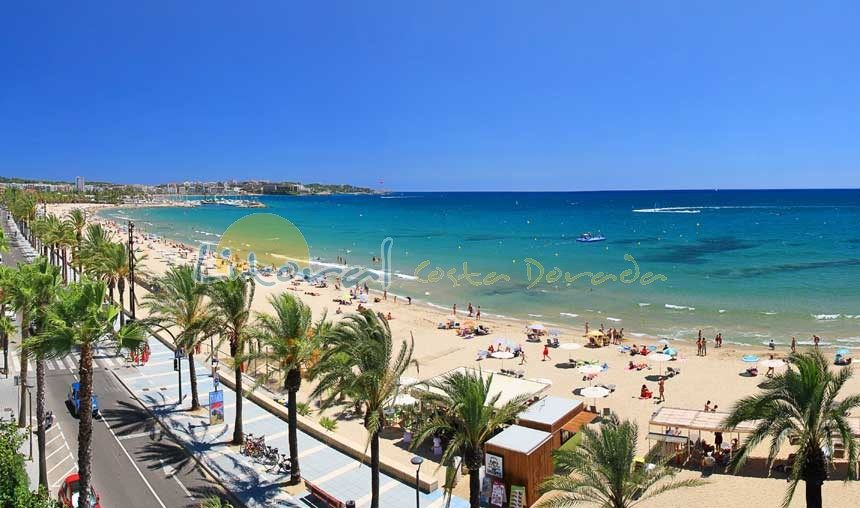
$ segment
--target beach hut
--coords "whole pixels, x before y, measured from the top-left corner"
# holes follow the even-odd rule
[[[518,415],[518,425],[547,432],[552,435],[553,448],[557,449],[571,438],[585,425],[592,422],[598,416],[594,413],[586,412],[583,402],[579,400],[553,396],[546,396],[533,404],[526,410]]]
[[[488,486],[487,498],[493,499],[493,494],[503,492],[505,506],[531,506],[539,497],[538,487],[542,481],[553,473],[554,467],[552,453],[555,448],[552,433],[519,425],[511,425],[485,443],[485,472],[487,479],[484,484]],[[502,485],[503,489],[495,488],[494,482]],[[509,504],[510,497],[514,497],[518,500]]]

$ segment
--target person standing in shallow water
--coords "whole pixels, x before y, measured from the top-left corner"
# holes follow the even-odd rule
[[[791,344],[790,348],[792,353],[796,353],[796,338],[794,337],[792,337]]]

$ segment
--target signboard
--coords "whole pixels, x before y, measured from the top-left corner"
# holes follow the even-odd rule
[[[511,485],[511,489],[510,496],[508,507],[511,508],[523,508],[527,506],[526,501],[526,491],[524,486]]]
[[[223,391],[218,390],[209,392],[209,411],[210,425],[224,424],[224,412]]]
[[[506,497],[505,492],[505,487],[503,482],[499,480],[493,480],[492,489],[490,500],[490,506],[496,506],[501,507],[504,505]]]
[[[500,478],[504,476],[503,471],[503,457],[487,453],[485,455],[485,471],[487,475],[489,475]]]

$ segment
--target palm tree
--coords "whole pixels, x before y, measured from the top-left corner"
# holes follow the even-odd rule
[[[298,484],[301,480],[298,453],[297,424],[297,394],[301,386],[303,370],[311,359],[316,349],[315,331],[313,326],[311,309],[297,297],[288,293],[283,293],[269,299],[275,315],[257,313],[257,325],[252,331],[251,336],[270,349],[264,353],[258,352],[259,356],[278,364],[284,376],[283,388],[288,392],[288,425],[291,466],[291,484]],[[325,316],[317,328],[325,327]],[[268,379],[272,374],[267,374],[263,379]]]
[[[200,409],[194,359],[194,352],[199,343],[204,339],[214,320],[214,315],[205,298],[206,286],[195,278],[194,268],[188,266],[172,267],[158,282],[162,290],[159,294],[148,294],[144,299],[143,306],[150,312],[150,318],[143,322],[146,327],[155,326],[162,328],[176,328],[180,332],[176,336],[176,345],[183,348],[187,351],[192,398],[191,411]]]
[[[116,287],[119,297],[119,304],[121,309],[125,308],[124,302],[125,284],[130,272],[128,251],[125,244],[109,242],[102,245],[100,250],[94,254],[93,265],[91,271],[96,277],[105,281],[109,292],[109,297],[113,302],[114,290]],[[120,313],[120,323],[124,325],[125,319],[124,313]]]
[[[207,293],[216,312],[216,327],[221,330],[224,338],[229,342],[234,374],[236,397],[236,411],[232,444],[239,445],[243,442],[242,409],[243,404],[242,375],[246,341],[248,337],[251,313],[250,309],[253,298],[255,287],[253,280],[242,277],[233,277],[214,282],[208,286]]]
[[[783,502],[783,507],[788,507],[799,481],[804,480],[807,508],[818,508],[822,506],[821,489],[831,463],[822,450],[825,446],[833,450],[834,438],[839,438],[848,453],[849,471],[854,471],[858,458],[858,442],[853,436],[846,417],[851,410],[860,407],[860,394],[845,396],[840,401],[840,391],[852,375],[851,367],[832,372],[825,357],[817,350],[790,356],[788,370],[762,383],[762,393],[741,399],[732,408],[723,425],[727,428],[733,428],[744,422],[755,422],[755,428],[731,460],[730,467],[737,472],[748,459],[751,450],[766,439],[770,441],[768,464],[772,464],[786,438],[793,437],[799,441],[795,460],[791,468],[790,483]]]
[[[672,490],[705,484],[701,479],[670,481],[678,471],[668,465],[672,457],[661,458],[658,447],[653,448],[645,457],[646,462],[654,465],[652,469],[638,468],[634,466],[638,437],[638,426],[632,421],[620,421],[613,415],[597,428],[588,426],[581,429],[582,439],[576,448],[557,450],[554,455],[558,473],[546,479],[541,485],[542,493],[553,492],[550,496],[537,503],[538,508],[562,508],[585,502],[608,508],[629,508],[641,502]]]
[[[364,408],[364,425],[367,431],[370,450],[372,499],[370,508],[379,508],[379,435],[385,424],[384,406],[394,396],[398,388],[400,377],[411,364],[418,364],[412,360],[414,341],[408,343],[404,340],[399,351],[395,353],[390,328],[384,317],[364,308],[359,313],[349,315],[332,327],[325,337],[326,346],[321,352],[319,359],[309,371],[310,377],[319,380],[310,397],[323,397],[321,407],[325,409],[333,404],[342,396],[350,396],[356,404]]]
[[[116,330],[114,326],[121,309],[114,305],[105,305],[106,288],[104,282],[85,279],[80,282],[61,288],[55,301],[48,307],[44,329],[37,335],[26,340],[25,347],[42,357],[55,358],[63,357],[76,348],[80,349],[80,393],[78,449],[78,467],[82,492],[88,492],[90,488],[92,452],[92,432],[93,350],[100,344],[108,344],[120,350],[138,348],[144,339],[143,329],[135,322]],[[77,508],[88,508],[86,496],[81,496]]]
[[[22,339],[33,333],[37,333],[44,327],[47,308],[54,300],[60,280],[58,268],[50,264],[46,258],[40,257],[32,263],[20,265],[11,280],[6,280],[12,284],[4,288],[4,294],[8,295],[13,308],[22,315]],[[37,438],[39,453],[39,483],[47,488],[47,464],[45,456],[45,429],[44,425],[45,405],[45,368],[44,357],[37,351],[32,351],[36,361],[36,394]],[[24,346],[21,353],[21,379],[26,381],[27,369],[23,362],[29,361],[30,351]],[[26,409],[23,402],[26,394],[26,382],[22,382],[22,401],[21,410]],[[21,420],[19,416],[19,426],[23,426]]]
[[[431,382],[430,386],[438,390],[438,394],[430,391],[420,393],[419,397],[430,406],[437,409],[434,416],[420,426],[412,447],[418,447],[430,437],[442,433],[453,436],[443,455],[441,463],[450,463],[455,456],[462,456],[466,467],[470,474],[470,507],[479,508],[481,486],[479,479],[479,471],[483,463],[483,444],[504,426],[513,422],[518,414],[526,409],[527,396],[516,397],[500,407],[496,407],[501,393],[491,395],[490,391],[493,375],[485,377],[479,372],[467,371],[450,373],[440,381]]]
[[[66,221],[74,232],[74,236],[75,240],[73,248],[73,261],[77,269],[77,276],[79,281],[82,271],[82,265],[81,252],[83,241],[83,231],[87,224],[86,215],[84,211],[76,208],[69,212]]]

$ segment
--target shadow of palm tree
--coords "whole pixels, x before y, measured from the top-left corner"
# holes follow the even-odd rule
[[[102,418],[108,422],[114,430],[118,436],[142,432],[153,432],[158,426],[146,410],[134,404],[124,401],[118,401],[116,408],[106,408],[101,410]]]

